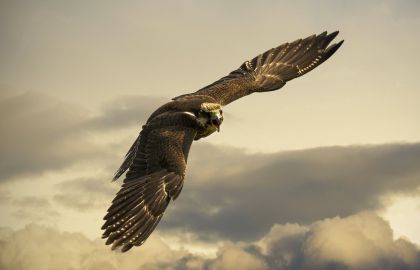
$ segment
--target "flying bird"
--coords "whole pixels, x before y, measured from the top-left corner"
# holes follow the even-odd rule
[[[139,135],[127,153],[122,164],[115,174],[113,181],[117,179],[126,172],[124,180],[120,190],[116,195],[104,218],[103,233],[107,245],[112,244],[112,249],[121,248],[122,253],[136,246],[142,245],[153,231],[161,219],[165,210],[170,202],[178,197],[183,187],[188,155],[192,142],[208,136],[219,130],[224,120],[223,107],[240,98],[255,92],[264,92],[273,91],[281,88],[289,81],[305,74],[314,69],[333,55],[342,44],[344,40],[334,44],[330,45],[331,41],[337,36],[338,31],[329,34],[325,32],[278,46],[267,51],[250,60],[245,62],[237,69],[213,83],[193,93],[186,94],[176,97],[153,112],[144,125]]]

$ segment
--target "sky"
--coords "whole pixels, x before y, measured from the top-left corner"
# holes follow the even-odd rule
[[[420,35],[420,3],[416,1],[163,1],[10,1],[0,0],[0,128],[0,269],[364,269],[420,269],[420,140],[420,84],[416,78],[420,65]],[[279,91],[251,95],[228,105],[224,110],[225,118],[220,132],[194,143],[191,149],[183,192],[170,206],[156,230],[144,245],[124,254],[112,252],[100,237],[102,218],[121,183],[110,180],[150,113],[173,97],[194,91],[224,76],[248,60],[270,48],[323,31],[341,30],[337,40],[345,39],[344,44],[328,61],[304,76],[290,82]]]

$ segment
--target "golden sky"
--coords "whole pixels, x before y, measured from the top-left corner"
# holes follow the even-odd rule
[[[0,122],[2,131],[0,145],[0,269],[192,269],[350,269],[420,269],[420,124],[420,85],[416,77],[420,67],[420,5],[418,1],[390,1],[383,1],[8,1],[0,1]],[[243,62],[268,49],[325,30],[340,30],[339,38],[346,42],[329,60],[310,73],[289,83],[280,91],[250,95],[225,107],[225,120],[220,132],[192,145],[185,186],[180,196],[169,208],[159,226],[145,245],[126,254],[111,252],[100,238],[102,218],[120,183],[110,183],[110,179],[150,113],[172,97],[197,90],[234,70]]]

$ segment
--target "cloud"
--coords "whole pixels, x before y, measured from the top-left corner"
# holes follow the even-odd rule
[[[117,167],[119,154],[114,149],[120,147],[117,140],[113,140],[105,145],[101,145],[101,139],[109,133],[132,126],[139,131],[142,122],[146,121],[148,114],[162,102],[163,98],[137,97],[131,96],[119,97],[106,104],[96,113],[91,109],[64,102],[45,94],[37,92],[28,92],[13,95],[2,89],[5,94],[0,95],[0,121],[2,129],[0,148],[0,179],[4,180],[33,174],[65,168],[75,163],[87,160],[100,160],[104,165],[104,160],[108,160]]]
[[[42,221],[53,221],[57,219],[60,215],[52,206],[49,200],[45,198],[43,198],[32,196],[26,196],[12,201],[15,211],[11,213],[13,217],[25,221],[31,221],[35,220],[39,222]]]
[[[102,105],[101,106],[100,113],[89,121],[86,122],[86,128],[91,129],[105,130],[126,127],[134,124],[140,128],[147,120],[150,114],[160,106],[169,101],[168,98],[159,97],[137,96],[133,95],[131,96],[120,96]]]
[[[307,225],[318,220],[334,216],[346,216],[365,210],[377,210],[384,207],[382,197],[396,193],[410,193],[420,185],[420,169],[417,164],[420,154],[420,144],[396,144],[369,146],[327,147],[270,154],[248,154],[236,148],[213,146],[202,142],[193,146],[187,170],[187,175],[181,196],[167,209],[158,229],[164,233],[175,231],[191,232],[199,237],[201,241],[217,242],[222,239],[234,241],[253,241],[260,238],[269,231],[273,224],[297,223]],[[53,187],[53,201],[67,208],[79,211],[105,211],[121,182],[112,183],[108,181],[111,171],[104,171],[94,176],[88,175],[75,178],[64,179]]]
[[[28,196],[26,197],[25,197],[18,199],[15,200],[14,203],[16,206],[25,207],[30,207],[28,206],[35,208],[44,208],[50,206],[50,204],[48,200],[44,198],[41,198],[32,196]]]
[[[2,193],[0,190],[1,203],[3,219],[3,222],[9,218],[9,216],[16,220],[18,220],[25,223],[34,221],[41,222],[55,222],[60,215],[60,213],[56,211],[50,202],[49,199],[41,197],[33,196],[22,196],[17,198],[8,192],[3,191]]]
[[[206,239],[254,240],[266,233],[273,224],[294,223],[309,224],[317,220],[339,215],[346,216],[368,209],[378,209],[383,206],[381,199],[386,194],[411,192],[420,185],[420,170],[417,159],[420,155],[420,143],[414,144],[395,144],[371,146],[326,147],[297,151],[284,152],[273,154],[247,154],[237,149],[210,146],[203,144],[193,146],[188,167],[184,188],[181,195],[168,210],[160,228],[164,229],[177,228],[186,228],[200,235]]]
[[[304,262],[306,268],[321,269],[337,268],[337,265],[354,269],[415,269],[420,267],[420,252],[413,244],[403,239],[393,240],[393,233],[390,227],[384,220],[373,214],[369,213],[363,213],[345,218],[339,218],[327,219],[315,224],[305,237],[305,242],[303,245]]]
[[[10,202],[11,201],[11,197],[10,192],[2,189],[0,189],[0,204],[5,204]]]
[[[356,269],[417,269],[420,265],[420,250],[409,241],[401,239],[393,240],[393,233],[388,223],[372,212],[362,212],[343,218],[338,217],[321,220],[314,223],[309,226],[303,226],[296,224],[274,225],[268,234],[259,241],[247,248],[262,257],[270,269],[345,269],[349,270]]]
[[[273,224],[295,223],[308,224],[320,219],[338,215],[347,216],[366,209],[377,209],[381,207],[380,197],[393,192],[409,192],[420,185],[420,170],[418,163],[420,143],[367,146],[327,147],[270,154],[249,154],[237,148],[216,146],[200,142],[194,144],[190,154],[183,194],[170,206],[158,228],[165,231],[182,229],[193,232],[209,242],[221,239],[254,241],[266,233]],[[78,210],[105,209],[112,198],[116,187],[107,181],[121,161],[123,155],[132,142],[116,142],[113,136],[103,142],[95,136],[112,134],[112,130],[131,126],[138,132],[134,114],[142,121],[160,99],[127,96],[116,99],[103,106],[96,114],[38,93],[26,93],[2,98],[0,110],[10,113],[1,115],[6,121],[5,141],[0,145],[4,151],[0,151],[2,179],[27,173],[38,173],[61,168],[67,168],[77,162],[89,167],[96,161],[95,169],[72,178],[62,176],[53,190],[53,200],[63,206]],[[30,215],[20,214],[21,217]]]
[[[77,128],[85,118],[83,110],[76,106],[69,105],[39,93],[25,93],[7,97],[0,99],[0,114],[2,129],[2,136],[0,158],[1,178],[3,179],[20,174],[32,172],[39,172],[46,169],[63,167],[81,156],[92,153],[92,148],[85,147],[87,142]]]
[[[109,202],[109,198],[115,194],[117,190],[117,186],[110,183],[102,178],[77,178],[79,179],[68,180],[56,185],[56,187],[59,191],[54,197],[55,201],[64,206],[80,211],[84,211],[97,208],[104,208]]]
[[[5,229],[0,229],[0,269],[30,269],[35,270],[42,269],[46,270],[51,269],[102,269],[106,270],[111,269],[159,269],[159,264],[175,261],[182,256],[184,252],[171,250],[157,237],[152,237],[143,250],[138,249],[128,254],[123,254],[110,251],[108,246],[105,246],[102,240],[91,240],[79,233],[73,233],[61,232],[55,229],[33,224],[15,232]]]
[[[348,216],[367,209],[377,209],[382,207],[380,197],[393,193],[409,193],[420,185],[420,169],[417,164],[420,153],[420,143],[367,146],[327,147],[270,154],[249,154],[242,150],[229,147],[213,146],[199,141],[192,148],[184,188],[181,196],[170,206],[158,228],[162,233],[173,231],[186,231],[198,236],[198,240],[213,243],[219,241],[256,241],[264,236],[274,224],[296,223],[303,227],[295,228],[297,234],[302,233],[307,226],[316,221],[335,216]],[[98,114],[38,93],[26,93],[15,95],[5,95],[1,100],[1,112],[14,112],[8,117],[2,114],[6,128],[0,153],[3,179],[64,168],[70,170],[74,162],[89,167],[95,160],[96,168],[85,171],[86,175],[62,176],[57,172],[58,180],[48,201],[54,201],[67,208],[79,210],[105,209],[117,187],[109,183],[105,175],[112,174],[111,170],[117,167],[121,157],[128,147],[111,136],[114,129],[119,130],[129,127],[138,130],[134,117],[127,119],[128,115],[137,114],[140,120],[146,119],[148,112],[159,100],[140,97],[122,97],[101,108]],[[14,217],[28,221],[38,219],[38,210],[32,208],[22,200],[13,213]],[[300,246],[299,238],[288,237],[291,245]],[[56,208],[51,209],[51,217],[57,216]],[[111,137],[103,141],[101,136]],[[7,201],[15,200],[8,195]]]
[[[296,260],[296,255],[300,254],[303,241],[303,236],[308,232],[309,228],[295,223],[294,224],[289,223],[285,224],[275,224],[271,227],[270,231],[259,240],[257,241],[255,246],[257,246],[260,253],[269,260],[275,260],[279,261],[283,265],[290,265],[292,261]],[[274,259],[273,254],[277,255]]]
[[[215,260],[211,262],[209,269],[212,270],[216,270],[221,269],[219,270],[240,269],[249,270],[253,269],[257,270],[262,269],[268,269],[264,262],[255,256],[250,254],[239,248],[234,246],[227,246],[222,249]]]
[[[270,231],[256,242],[229,242],[219,248],[215,257],[211,258],[190,253],[186,250],[173,250],[155,234],[142,247],[134,249],[127,253],[112,252],[101,240],[91,240],[79,233],[60,232],[56,229],[32,224],[18,231],[13,231],[7,228],[0,229],[0,269],[7,269],[105,269],[174,269],[197,270],[236,269],[282,269],[287,270],[326,269],[345,269],[349,270],[366,269],[418,269],[420,265],[420,250],[409,241],[401,239],[393,240],[392,230],[387,223],[375,214],[370,212],[363,212],[343,218],[338,217],[321,220],[307,226],[296,224],[275,224]]]

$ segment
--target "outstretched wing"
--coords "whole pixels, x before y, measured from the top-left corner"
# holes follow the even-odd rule
[[[183,95],[173,99],[184,98],[193,95],[204,95],[212,97],[217,100],[220,104],[225,105],[237,99],[255,92],[263,92],[276,90],[284,86],[286,82],[307,73],[325,61],[336,52],[343,42],[343,40],[335,44],[328,46],[333,39],[337,36],[338,31],[328,34],[324,32],[318,35],[313,35],[303,39],[299,39],[291,43],[285,43],[275,48],[271,49],[249,61],[244,62],[238,69],[233,71],[228,75],[194,93]]]
[[[105,222],[102,227],[104,231],[103,238],[108,238],[105,244],[113,244],[112,249],[122,247],[123,253],[132,247],[141,245],[155,229],[171,199],[175,200],[182,189],[187,157],[191,145],[196,133],[194,126],[196,123],[192,116],[181,113],[164,113],[145,125],[138,138],[130,149],[125,160],[116,174],[116,179],[128,169],[123,185],[112,202],[107,214],[104,218]]]

